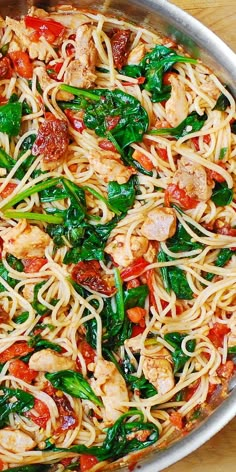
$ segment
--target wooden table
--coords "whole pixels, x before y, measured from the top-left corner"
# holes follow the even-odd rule
[[[203,446],[176,464],[166,469],[165,472],[233,472],[236,468],[236,418],[220,432]],[[213,31],[220,37],[236,52],[236,0],[168,0],[186,11],[199,20]]]

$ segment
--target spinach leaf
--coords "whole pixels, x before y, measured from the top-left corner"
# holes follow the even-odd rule
[[[120,74],[130,77],[136,78],[141,77],[143,72],[142,70],[143,68],[139,65],[125,65],[120,71],[119,70]]]
[[[8,472],[48,472],[52,469],[52,465],[50,464],[31,464],[33,465],[20,466],[19,468],[19,466],[11,468],[7,468]]]
[[[206,113],[202,114],[204,115],[199,115],[198,113],[194,111],[184,120],[176,127],[174,128],[164,128],[154,129],[149,131],[148,134],[167,136],[171,136],[177,139],[181,138],[187,135],[198,131],[203,127],[204,123],[207,119],[208,118]]]
[[[8,103],[0,107],[0,132],[6,133],[7,134],[11,137],[12,136],[16,136],[19,134],[20,130],[22,114],[22,104],[18,102],[14,102],[12,103]]]
[[[147,297],[149,292],[148,287],[147,285],[140,285],[140,286],[126,290],[124,293],[124,302],[125,310],[138,306],[140,307],[144,307],[145,301]]]
[[[16,162],[12,157],[7,154],[3,148],[0,148],[0,166],[8,171],[9,171],[15,166]],[[20,168],[18,168],[14,175],[15,175],[16,178],[20,180],[24,177],[24,171]]]
[[[57,352],[62,352],[62,348],[60,345],[50,341],[46,339],[43,339],[41,335],[39,334],[36,335],[31,337],[31,338],[28,342],[28,344],[29,346],[34,348],[35,352],[39,351],[43,349],[51,349]]]
[[[168,273],[168,267],[160,267],[160,271],[162,278],[164,287],[168,294],[171,290],[171,286]],[[157,262],[167,262],[168,260],[168,258],[164,251],[161,249],[158,254],[157,260],[159,261]]]
[[[149,398],[157,394],[158,393],[156,388],[146,379],[144,375],[141,375],[141,377],[136,377],[135,375],[131,375],[134,373],[134,369],[131,363],[129,358],[127,356],[122,363],[121,368],[121,372],[129,386],[131,390],[139,390],[140,392],[140,396],[143,398]]]
[[[102,406],[102,402],[95,394],[87,381],[83,378],[82,374],[79,373],[72,370],[63,370],[58,372],[52,373],[46,373],[45,376],[51,383],[53,387],[58,389],[74,397],[82,399],[87,399],[99,406]]]
[[[203,248],[202,244],[195,241],[192,241],[192,237],[191,236],[185,229],[180,222],[179,224],[178,222],[177,230],[174,236],[173,237],[168,239],[167,244],[169,249],[173,252],[178,252],[191,251],[197,249]]]
[[[41,289],[46,282],[44,281],[41,282],[35,285],[34,290],[33,302],[31,304],[34,309],[40,316],[44,316],[46,314],[50,312],[50,309],[40,302],[39,303],[38,296],[39,290]],[[55,306],[58,301],[59,300],[53,299],[51,301],[50,299],[50,304],[54,305]]]
[[[89,91],[73,87],[63,84],[60,88],[76,95],[85,97],[89,102],[84,106],[81,102],[81,109],[84,109],[84,121],[86,128],[93,129],[98,136],[108,138],[122,149],[134,142],[138,142],[142,140],[143,135],[147,130],[149,125],[149,121],[147,113],[136,98],[118,89],[113,90],[105,89],[96,89]]]
[[[125,165],[130,166],[134,168],[139,172],[145,175],[152,176],[153,174],[153,172],[152,171],[148,171],[142,167],[140,163],[132,157],[133,153],[134,153],[134,149],[130,148],[129,147],[128,152],[124,152],[121,157]]]
[[[34,396],[22,390],[4,387],[1,387],[0,392],[1,390],[0,401],[0,425],[1,429],[8,421],[9,413],[16,413],[20,414],[24,413],[30,409],[32,409],[34,405]]]
[[[68,193],[63,186],[55,186],[48,189],[45,189],[40,192],[39,193],[40,200],[42,203],[46,203],[55,201],[67,198],[68,197]]]
[[[0,277],[2,277],[13,289],[19,281],[11,277],[10,277],[9,273],[3,264],[4,263],[0,263]],[[0,283],[0,292],[2,292],[6,291],[6,289],[3,284]]]
[[[214,107],[213,106],[213,110],[225,111],[230,104],[230,103],[227,97],[222,93],[221,93],[218,98]],[[229,92],[228,87],[226,87],[226,88]]]
[[[22,114],[23,116],[28,115],[32,113],[32,108],[25,99],[22,103]]]
[[[236,354],[236,346],[230,346],[228,349],[228,354]]]
[[[182,341],[183,341],[186,336],[186,334],[182,334],[177,332],[174,332],[164,335],[164,339],[172,346],[175,348],[175,351],[171,353],[173,359],[174,365],[174,373],[178,372],[182,369],[189,358],[189,356],[184,354],[181,348]],[[186,347],[189,352],[194,352],[196,345],[196,341],[194,340],[190,340],[186,343]]]
[[[12,268],[13,269],[17,271],[22,272],[24,271],[24,266],[20,259],[16,258],[16,257],[10,254],[8,254],[6,258],[8,263]]]
[[[233,251],[229,248],[221,248],[214,263],[215,266],[220,267],[224,267],[229,261],[232,257],[232,255],[236,252],[234,251]],[[215,276],[215,274],[211,273],[207,273],[205,277],[206,280],[211,281]]]
[[[135,191],[134,180],[131,178],[128,182],[123,184],[119,184],[115,181],[109,182],[107,190],[108,194],[108,200],[111,206],[116,209],[124,213],[128,211],[128,209],[132,207],[135,199]]]
[[[182,269],[173,266],[168,268],[168,274],[170,282],[171,287],[174,292],[179,299],[191,300],[193,297],[193,293],[189,285],[184,271]]]
[[[95,455],[99,461],[111,459],[115,460],[132,452],[141,450],[155,443],[158,439],[159,435],[158,428],[152,423],[142,421],[144,419],[142,411],[137,410],[132,410],[120,416],[113,426],[106,429],[106,437],[102,445],[103,446],[97,446],[87,447],[83,445],[74,445],[67,449],[65,448],[53,448],[53,451],[59,451],[74,452],[80,454]],[[135,436],[131,440],[129,436],[132,433],[144,431],[150,431],[149,436],[144,441]],[[131,421],[126,422],[126,419],[134,415],[139,417],[141,419],[130,422]]]
[[[37,136],[35,135],[37,134],[32,134],[28,136],[23,140],[23,141],[20,148],[22,151],[26,151],[32,148]]]
[[[220,206],[225,206],[230,204],[233,199],[233,189],[228,188],[228,187],[226,182],[220,183],[215,182],[217,183],[216,184],[212,194],[211,199],[214,202],[217,207]]]
[[[29,312],[25,311],[27,312],[23,312],[19,315],[14,318],[13,319],[14,323],[18,324],[22,324],[23,323],[27,320],[29,316]]]

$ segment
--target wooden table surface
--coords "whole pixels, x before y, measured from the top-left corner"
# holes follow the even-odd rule
[[[236,418],[226,426],[226,427],[199,449],[181,461],[162,472],[232,472],[236,470]],[[198,19],[213,31],[236,52],[236,0],[168,0],[172,3],[180,7]]]

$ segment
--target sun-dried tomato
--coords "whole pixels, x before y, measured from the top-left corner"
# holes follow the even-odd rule
[[[111,287],[108,283],[103,277],[101,273],[102,271],[100,264],[97,260],[93,260],[89,261],[82,261],[75,265],[72,272],[72,278],[79,284],[87,286],[91,289],[108,296],[114,295],[115,291],[115,287]]]
[[[106,119],[107,130],[110,131],[116,127],[119,122],[121,118],[120,116],[107,116]]]
[[[30,258],[26,258],[22,259],[22,262],[24,266],[24,272],[27,273],[33,273],[37,272],[47,263],[47,259],[46,258],[36,257],[32,257]]]
[[[99,143],[99,147],[104,150],[108,150],[114,152],[116,152],[117,151],[113,143],[107,139],[102,139]]]
[[[43,155],[43,159],[45,163],[49,163],[61,160],[64,156],[67,150],[69,143],[68,125],[66,121],[51,117],[46,119],[40,126],[37,137],[32,149],[32,153],[34,156]]]
[[[117,30],[113,35],[111,39],[111,44],[114,63],[115,67],[119,69],[121,69],[126,62],[126,60],[128,53],[128,48],[131,31],[129,30]]]
[[[10,59],[6,57],[3,57],[0,61],[0,79],[10,79],[12,76],[12,69]]]
[[[54,400],[57,406],[59,413],[60,422],[60,426],[55,430],[54,434],[58,435],[61,434],[66,431],[73,429],[77,426],[78,422],[74,411],[69,401],[66,397],[65,395],[59,396],[56,394],[53,395],[53,400]]]

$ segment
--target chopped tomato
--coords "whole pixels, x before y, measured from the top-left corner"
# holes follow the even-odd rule
[[[10,320],[9,314],[1,307],[0,308],[0,323],[8,323]]]
[[[163,76],[163,84],[166,85],[171,85],[171,77],[176,76],[178,75],[174,72],[165,72]]]
[[[50,412],[47,405],[39,399],[35,398],[34,409],[36,411],[37,415],[34,414],[32,410],[30,410],[24,414],[28,417],[36,424],[42,428],[45,429],[48,421],[50,418]]]
[[[47,383],[43,389],[43,391],[49,395],[49,396],[53,396],[56,392],[56,390],[48,381]]]
[[[227,380],[229,380],[233,374],[235,369],[235,366],[233,361],[232,360],[228,360],[225,364],[221,364],[217,371],[218,376],[223,378]]]
[[[77,426],[78,422],[74,411],[71,406],[70,402],[64,394],[58,396],[56,392],[54,396],[53,394],[53,398],[57,406],[59,413],[60,422],[60,426],[54,431],[54,434],[57,435],[61,434],[66,431],[73,429]]]
[[[173,426],[180,430],[183,429],[183,420],[182,416],[179,412],[175,411],[173,411],[170,415],[169,419]]]
[[[4,470],[4,463],[0,458],[0,471]]]
[[[47,259],[46,258],[36,257],[32,257],[30,258],[26,258],[22,259],[22,262],[24,266],[24,272],[27,273],[33,273],[37,272],[47,263]]]
[[[144,154],[141,152],[137,150],[135,150],[132,156],[134,160],[136,160],[145,170],[150,171],[154,168],[154,166],[152,162],[149,157],[148,157]]]
[[[138,279],[139,278],[135,278],[127,282],[126,286],[127,290],[138,287],[139,285],[140,287],[140,283]]]
[[[31,79],[33,74],[33,66],[27,53],[22,51],[15,51],[10,53],[9,54],[11,60],[12,60],[14,68],[16,72],[19,76],[27,79]]]
[[[168,162],[168,155],[167,150],[166,148],[162,148],[158,146],[156,146],[158,155],[161,159],[167,162]]]
[[[114,62],[114,66],[118,69],[121,69],[126,62],[126,59],[128,54],[129,38],[130,40],[131,31],[122,29],[120,30],[116,30],[112,36],[111,39],[111,45],[113,58]]]
[[[25,356],[26,355],[34,351],[34,349],[28,346],[27,342],[22,342],[20,341],[15,343],[0,354],[0,363],[2,364],[17,357]]]
[[[85,128],[86,128],[82,118],[78,118],[70,109],[66,109],[64,112],[73,128],[80,133],[82,133]]]
[[[209,402],[212,396],[217,388],[217,384],[215,384],[209,383],[208,392],[206,401]]]
[[[138,336],[138,335],[143,333],[145,329],[145,326],[135,325],[135,323],[132,327],[132,331],[131,338]]]
[[[191,140],[193,144],[196,151],[199,151],[200,150],[199,141],[199,137],[194,137],[192,138],[191,139]]]
[[[80,457],[80,468],[81,472],[84,472],[89,470],[98,463],[98,459],[94,456],[92,455],[88,455],[82,454]]]
[[[12,69],[11,65],[10,60],[8,57],[4,57],[0,59],[0,80],[6,79],[10,79],[12,76]]]
[[[106,119],[106,126],[108,131],[110,131],[116,127],[119,122],[121,118],[121,117],[117,115],[118,116],[107,116]]]
[[[33,35],[32,34],[31,40],[38,41],[42,35],[50,44],[51,44],[55,42],[55,40],[63,34],[65,30],[65,27],[60,23],[54,20],[50,19],[41,18],[30,16],[25,16],[24,19],[26,27],[27,28],[31,28],[37,33]]]
[[[154,292],[154,284],[153,286],[154,278],[154,271],[155,270],[151,269],[147,271],[146,271],[145,275],[146,279],[146,282],[148,286],[149,292],[149,296],[150,306],[154,306],[156,310],[157,308]]]
[[[57,77],[63,65],[63,62],[59,62],[52,66],[48,65],[46,69],[48,74],[52,79],[57,80],[59,79]]]
[[[216,322],[210,330],[208,334],[208,337],[216,348],[222,347],[223,345],[224,336],[228,334],[230,331],[230,330],[226,325]]]
[[[122,270],[121,275],[122,280],[125,281],[131,277],[138,277],[142,274],[145,269],[149,264],[143,257],[141,257],[137,259],[126,268]]]
[[[198,381],[195,381],[193,385],[188,387],[187,390],[187,391],[185,395],[185,400],[188,401],[190,400],[197,390],[200,384],[200,379],[196,380]]]
[[[184,189],[180,189],[177,184],[169,184],[167,187],[165,194],[168,201],[173,202],[179,204],[182,208],[186,210],[194,208],[198,205],[199,201],[198,200],[194,198],[189,196]]]
[[[146,310],[143,308],[136,306],[138,307],[134,307],[127,310],[127,314],[130,321],[137,324],[140,324],[140,326],[145,326],[145,321],[144,319],[146,315]]]
[[[108,150],[114,152],[116,152],[117,151],[113,143],[110,141],[106,139],[104,139],[99,142],[99,147],[104,150]]]
[[[207,135],[204,135],[203,139],[204,143],[209,144],[210,144],[211,140],[211,135],[209,134],[205,134]]]
[[[2,198],[6,198],[14,191],[17,186],[18,185],[12,182],[9,182],[6,186],[1,192],[1,194]]]
[[[213,180],[220,183],[225,182],[225,180],[224,176],[217,172],[213,170],[209,169],[208,168],[207,173],[208,177]],[[225,169],[225,163],[219,162],[221,163],[218,163],[219,166]]]
[[[95,356],[96,356],[96,352],[94,350],[90,345],[90,344],[85,341],[82,341],[79,346],[79,349],[85,360],[86,364],[87,365],[94,362]]]
[[[12,375],[26,382],[31,384],[31,383],[37,376],[38,374],[39,373],[29,368],[28,365],[19,359],[16,359],[10,363],[9,370],[10,375]]]
[[[142,77],[137,77],[136,80],[135,84],[134,82],[123,82],[122,85],[125,86],[133,86],[137,84],[140,85],[144,83],[146,79],[147,78],[140,76]]]
[[[228,223],[224,223],[220,220],[216,220],[215,225],[214,224],[216,232],[219,234],[235,237],[236,237],[236,228],[232,228]]]
[[[72,279],[76,281],[79,284],[87,286],[91,289],[96,291],[105,295],[112,296],[115,292],[115,287],[111,287],[105,279],[103,279],[101,272],[102,272],[100,264],[97,260],[91,260],[89,261],[82,261],[75,265],[72,272]]]

